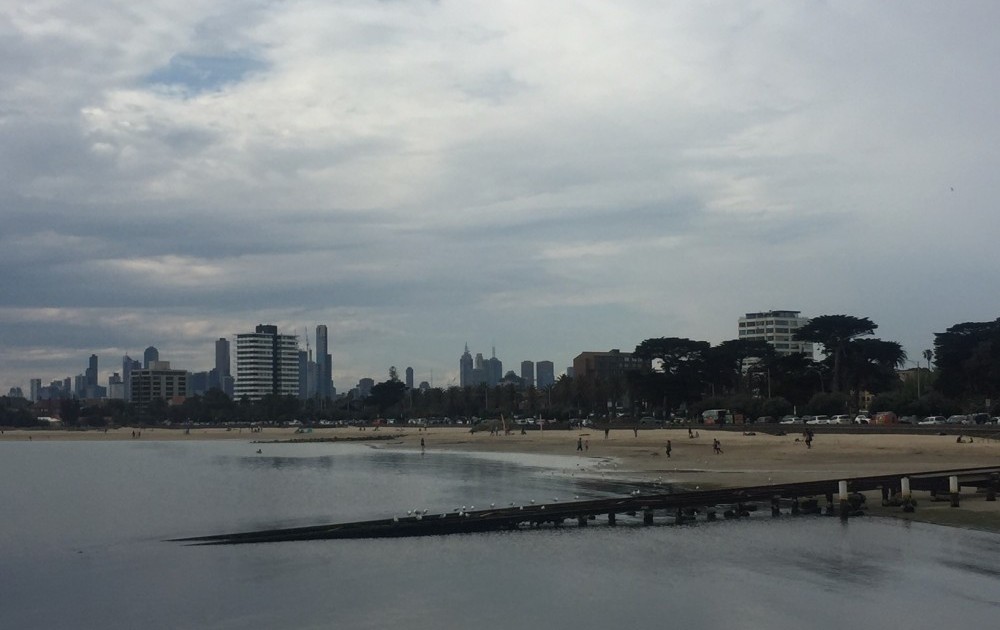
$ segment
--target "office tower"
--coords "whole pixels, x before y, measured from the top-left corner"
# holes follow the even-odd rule
[[[541,389],[555,384],[554,373],[554,365],[552,361],[540,361],[536,363],[536,378],[537,388]]]
[[[188,375],[186,371],[171,369],[169,361],[152,361],[148,367],[131,370],[131,385],[132,403],[141,410],[154,400],[164,400],[168,401],[173,398],[187,396],[187,379]]]
[[[531,387],[535,385],[535,366],[533,361],[527,360],[521,362],[521,370],[520,375],[524,383],[525,387]]]
[[[366,377],[359,380],[358,386],[358,390],[361,398],[366,398],[371,395],[371,391],[375,384],[374,379]]]
[[[267,395],[297,396],[299,387],[299,371],[297,337],[293,335],[280,335],[275,325],[258,325],[253,333],[236,334],[236,368],[237,372],[234,393],[235,399],[241,399],[245,396],[252,401],[259,400]]]
[[[412,367],[407,367],[405,371],[405,381],[407,389],[413,389],[414,385],[414,372]]]
[[[495,345],[492,349],[492,357],[485,362],[486,378],[487,385],[491,387],[497,386],[503,378],[502,363],[496,356],[495,349]]]
[[[159,353],[157,349],[153,346],[148,346],[144,352],[143,357],[143,369],[149,369],[151,363],[155,361],[159,361]]]
[[[125,400],[125,387],[123,379],[119,373],[115,372],[109,377],[108,386],[108,398],[110,399]]]
[[[766,312],[746,313],[744,317],[739,318],[738,327],[738,339],[743,340],[764,340],[773,347],[776,354],[781,355],[789,355],[797,353],[804,354],[811,359],[813,355],[813,344],[796,340],[794,336],[798,329],[807,324],[810,320],[799,315],[801,311],[781,310],[775,310]]]
[[[85,389],[91,391],[97,387],[98,371],[98,357],[96,354],[92,354],[89,359],[88,367],[85,372]],[[88,397],[93,397],[88,394]]]
[[[37,402],[40,400],[41,388],[41,378],[34,378],[30,380],[30,400],[33,402]]]
[[[473,359],[471,355],[467,344],[466,343],[464,352],[460,358],[460,387],[468,387],[473,385]]]
[[[316,371],[317,377],[316,396],[321,399],[332,398],[333,394],[332,367],[332,356],[329,351],[328,330],[328,326],[320,324],[316,328]]]
[[[227,376],[231,375],[230,341],[223,337],[215,341],[215,366],[220,382]]]
[[[122,377],[124,388],[124,401],[131,401],[131,372],[134,370],[142,369],[142,365],[139,361],[131,359],[128,355],[124,355],[122,361]]]
[[[299,350],[297,354],[298,368],[298,395],[300,399],[304,400],[316,397],[317,393],[318,379],[318,366],[316,362],[312,360],[311,350]]]

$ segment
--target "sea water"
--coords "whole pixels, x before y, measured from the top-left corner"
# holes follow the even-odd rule
[[[480,628],[615,628],[620,626],[706,628],[994,628],[1000,613],[1000,535],[863,517],[846,522],[824,517],[758,518],[681,526],[595,526],[405,539],[318,541],[231,546],[188,546],[167,538],[388,517],[416,509],[439,513],[460,509],[602,496],[608,493],[585,474],[584,458],[492,456],[397,451],[356,444],[256,444],[234,441],[178,442],[0,442],[0,628]]]

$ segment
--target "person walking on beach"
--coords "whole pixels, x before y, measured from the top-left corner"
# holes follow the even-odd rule
[[[420,443],[421,451],[424,451],[425,447],[425,439],[422,437],[421,436]]]
[[[584,452],[589,451],[589,439],[584,441],[584,449],[586,451]]]
[[[667,458],[671,458],[672,445],[671,440],[668,439],[666,443],[665,450]]]
[[[691,428],[689,426],[687,430],[689,439],[695,438]]]
[[[582,451],[583,449],[583,447],[582,438],[578,438],[577,451]]]
[[[807,449],[811,449],[813,438],[813,434],[812,430],[808,429],[807,428],[805,436],[805,441]]]
[[[722,454],[723,452],[720,441],[718,439],[714,439],[713,442],[713,450],[715,454]]]
[[[638,426],[634,426],[633,429],[635,438],[636,437],[638,437]]]
[[[607,439],[608,439],[609,435],[609,429],[607,426],[604,430],[604,438]]]

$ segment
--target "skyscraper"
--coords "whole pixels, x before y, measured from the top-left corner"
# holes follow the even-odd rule
[[[238,400],[247,395],[249,400],[259,400],[268,394],[296,396],[299,392],[299,371],[297,337],[293,335],[280,335],[275,325],[258,325],[253,333],[236,334],[236,365],[237,373],[234,395]]]
[[[541,389],[549,386],[555,384],[554,371],[554,365],[552,361],[539,361],[536,365],[537,388]]]
[[[534,361],[526,360],[521,362],[521,373],[520,375],[523,380],[526,387],[531,387],[535,385],[535,366]]]
[[[124,401],[132,401],[131,386],[131,375],[132,371],[142,369],[142,365],[139,361],[131,359],[128,355],[124,355],[122,361],[122,377],[124,389]]]
[[[407,367],[405,371],[405,381],[407,389],[413,389],[414,385],[414,371],[412,367]]]
[[[215,343],[215,368],[209,372],[209,388],[217,388],[229,396],[233,395],[234,382],[231,371],[231,346],[229,340],[225,338],[219,338]]]
[[[460,387],[469,387],[473,385],[473,359],[470,353],[467,342],[466,344],[464,352],[460,358]]]
[[[329,352],[328,339],[328,329],[326,325],[321,324],[316,326],[316,353],[317,377],[316,396],[322,399],[331,398],[333,390],[332,375],[332,357]]]
[[[144,352],[143,357],[143,369],[149,369],[152,362],[159,361],[159,353],[157,349],[153,346],[148,346]]]
[[[486,381],[489,387],[496,387],[503,378],[502,362],[496,357],[495,346],[492,349],[492,357],[486,361]]]

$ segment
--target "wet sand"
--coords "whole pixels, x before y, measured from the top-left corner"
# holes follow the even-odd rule
[[[698,437],[690,438],[686,429],[646,429],[635,435],[631,429],[614,429],[605,439],[603,430],[553,430],[490,436],[487,430],[474,433],[463,427],[433,427],[425,432],[412,428],[384,427],[377,431],[352,428],[324,428],[301,434],[290,428],[264,428],[261,432],[233,429],[143,429],[140,437],[132,438],[132,429],[77,431],[56,430],[18,431],[5,430],[0,441],[69,440],[206,440],[222,439],[254,441],[334,438],[395,437],[389,441],[377,441],[378,447],[419,450],[422,437],[427,452],[450,451],[571,456],[581,458],[583,467],[608,480],[673,482],[689,487],[733,487],[982,466],[1000,466],[1000,441],[978,438],[972,443],[956,443],[954,436],[916,435],[817,434],[810,450],[799,433],[779,436],[698,429]],[[962,510],[949,509],[947,502],[931,504],[924,493],[914,493],[920,506],[914,515],[904,515],[897,509],[872,505],[872,512],[890,516],[1000,531],[1000,502],[986,502],[981,495],[963,496]],[[713,439],[721,440],[722,454],[713,452]],[[671,457],[665,455],[667,439],[672,443]],[[869,504],[878,504],[877,497],[870,497]],[[587,447],[577,451],[578,442]]]

